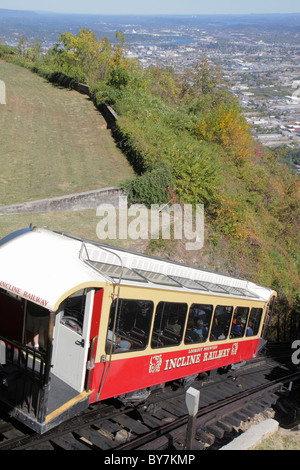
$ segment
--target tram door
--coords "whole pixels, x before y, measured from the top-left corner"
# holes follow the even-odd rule
[[[75,293],[66,300],[62,305],[62,309],[58,314],[55,323],[52,366],[53,364],[52,373],[79,392],[83,392],[86,370],[86,365],[89,346],[89,338],[93,308],[94,296],[94,290],[86,290],[86,289]]]

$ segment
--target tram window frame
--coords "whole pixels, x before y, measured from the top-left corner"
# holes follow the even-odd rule
[[[252,307],[251,309],[246,330],[246,337],[250,337],[257,336],[259,331],[262,319],[263,313],[263,309],[259,307]],[[254,329],[253,327],[249,325],[253,325],[254,322]],[[257,317],[259,314],[259,320]],[[253,318],[254,316],[255,314],[255,318]],[[252,334],[250,334],[251,332],[252,330]]]
[[[154,306],[154,301],[137,299],[119,299],[118,311],[115,325],[115,338],[112,337],[112,331],[115,319],[116,309],[116,299],[112,303],[110,309],[109,321],[106,338],[106,344],[105,349],[107,354],[110,354],[112,339],[113,341],[113,345],[112,354],[118,354],[126,352],[133,352],[143,350],[148,346],[151,332],[151,328],[153,316]],[[148,315],[146,326],[148,328],[142,329],[143,321],[139,321],[143,315]],[[132,310],[128,314],[128,309],[133,309],[134,306],[135,311],[133,311],[136,315],[132,315]],[[139,311],[136,310],[137,306],[139,307]]]
[[[174,302],[160,301],[156,307],[155,315],[151,340],[151,349],[157,349],[177,346],[181,344],[183,337],[188,310],[188,304],[181,302]],[[182,308],[182,311],[178,310]]]
[[[63,309],[62,314],[60,319],[60,323],[69,328],[76,333],[82,337],[83,326],[85,313],[87,294],[87,289],[77,291],[64,300],[63,305]],[[78,305],[80,301],[80,306]]]
[[[207,341],[209,335],[210,327],[214,310],[213,305],[207,304],[197,304],[195,303],[190,306],[189,314],[187,322],[187,327],[185,333],[184,343],[186,344],[203,343]]]
[[[234,311],[234,314],[232,320],[230,332],[230,339],[242,338],[245,335],[246,327],[248,320],[250,309],[249,307],[243,307],[237,306]]]
[[[215,308],[211,327],[210,334],[210,342],[222,341],[228,339],[234,309],[233,306],[221,305],[217,305]],[[215,324],[215,320],[217,319],[216,315],[220,316],[225,314],[229,316],[227,319],[220,321],[221,325]],[[226,312],[222,312],[221,309],[225,311]],[[218,322],[219,324],[219,317]]]

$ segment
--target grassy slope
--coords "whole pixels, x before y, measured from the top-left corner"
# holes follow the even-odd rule
[[[1,131],[0,158],[1,165],[0,186],[0,205],[62,195],[116,185],[133,175],[133,171],[122,153],[117,149],[103,118],[88,98],[76,92],[55,87],[36,75],[20,67],[0,61],[0,79],[6,83],[6,105],[0,105],[0,127]]]
[[[27,227],[32,223],[33,226],[45,226],[81,237],[99,241],[96,232],[97,224],[103,219],[96,215],[96,210],[80,210],[82,211],[60,212],[56,212],[8,215],[0,215],[0,239],[10,233],[23,227]],[[125,248],[133,248],[138,244],[129,239],[127,240],[111,239],[109,240],[101,240],[107,244],[116,245]],[[144,248],[143,246],[141,252]]]

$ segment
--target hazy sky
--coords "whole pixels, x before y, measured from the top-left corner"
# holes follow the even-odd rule
[[[111,1],[103,0],[11,0],[0,0],[0,8],[26,10],[33,10],[59,12],[76,13],[115,14],[238,14],[261,13],[291,13],[300,12],[300,0],[190,0],[152,0],[148,1],[134,0],[115,0]]]

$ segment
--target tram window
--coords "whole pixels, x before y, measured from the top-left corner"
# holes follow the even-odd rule
[[[23,340],[23,333],[24,311],[24,305],[22,301],[15,297],[9,294],[2,290],[0,290],[0,300],[1,304],[0,315],[0,335],[5,338],[9,340],[15,340],[21,343]]]
[[[140,350],[145,348],[148,344],[153,311],[153,301],[119,299],[118,313],[115,321],[116,304],[116,300],[111,304],[109,323],[106,344],[106,353],[110,353],[111,347],[111,343],[113,343],[113,353],[121,353],[130,350]],[[112,333],[114,322],[115,322],[115,334],[113,339]]]
[[[245,329],[249,312],[249,308],[245,307],[237,307],[235,310],[230,333],[230,338],[243,337],[245,332]]]
[[[156,309],[155,318],[151,343],[151,347],[154,348],[173,346],[180,344],[182,340],[187,311],[187,305],[182,303],[166,302],[159,302]]]
[[[31,345],[35,347],[40,347],[45,350],[47,346],[47,342],[49,325],[49,310],[45,309],[45,308],[31,302],[27,301],[26,310],[26,325],[25,329],[26,333],[26,343]]]
[[[256,336],[258,333],[260,325],[263,310],[261,309],[263,308],[252,308],[251,311],[247,328],[246,332],[246,336]]]
[[[63,314],[61,319],[61,323],[67,326],[73,330],[77,333],[81,335],[82,333],[84,314],[86,298],[86,290],[82,290],[75,293],[66,299],[64,303]]]
[[[217,306],[215,310],[210,336],[211,341],[223,340],[227,338],[233,310],[233,307],[223,306]]]
[[[197,304],[193,304],[190,308],[188,320],[187,327],[185,335],[185,344],[204,342],[207,340],[213,311],[213,305]]]

